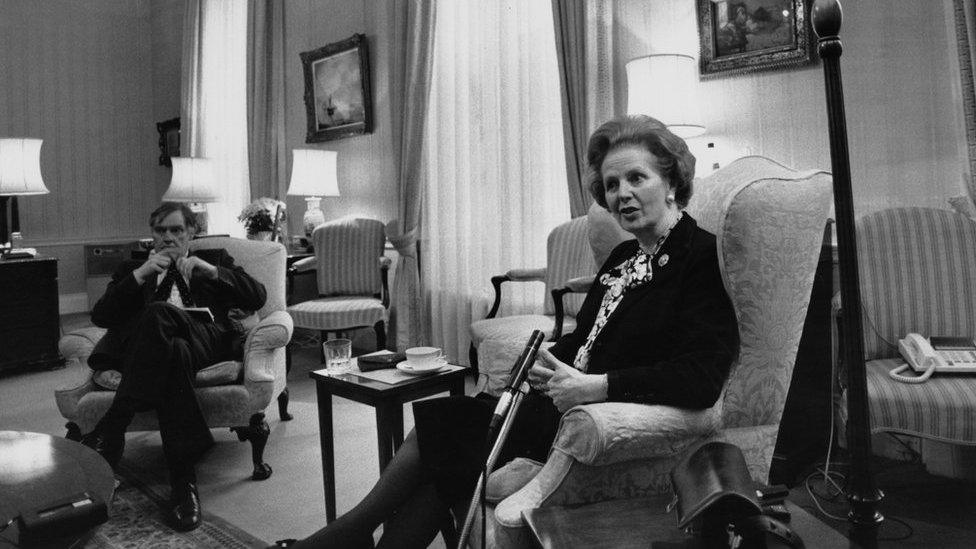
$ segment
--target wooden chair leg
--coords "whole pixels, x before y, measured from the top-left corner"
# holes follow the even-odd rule
[[[289,388],[286,386],[277,398],[280,421],[289,421],[293,419],[293,415],[288,412],[289,396]]]
[[[244,427],[234,427],[230,429],[235,433],[240,441],[250,441],[252,448],[252,459],[254,468],[251,479],[255,480],[264,480],[270,477],[272,473],[272,468],[267,464],[263,462],[263,454],[270,432],[270,428],[265,420],[264,413],[257,413],[252,415],[248,426]]]

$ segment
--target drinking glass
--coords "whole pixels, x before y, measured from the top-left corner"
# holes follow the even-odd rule
[[[351,348],[351,340],[347,339],[334,339],[322,343],[326,362],[326,370],[329,375],[336,375],[350,372]]]

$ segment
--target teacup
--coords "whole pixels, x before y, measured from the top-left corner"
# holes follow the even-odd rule
[[[413,347],[405,350],[405,355],[407,359],[406,365],[412,369],[417,370],[436,368],[440,367],[446,364],[447,360],[440,348],[432,347]]]

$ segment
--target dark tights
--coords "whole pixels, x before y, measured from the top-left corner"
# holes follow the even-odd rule
[[[428,546],[448,518],[449,508],[438,496],[433,484],[424,475],[415,432],[411,431],[374,486],[361,502],[348,512],[307,538],[293,545],[294,549],[319,548],[373,548],[372,534],[379,525],[385,523],[383,534],[376,548],[424,548]]]

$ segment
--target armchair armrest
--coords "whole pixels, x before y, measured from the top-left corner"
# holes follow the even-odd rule
[[[248,334],[244,349],[245,383],[274,381],[275,377],[273,356],[276,350],[284,347],[290,340],[293,330],[293,321],[291,317],[286,311],[278,310],[271,313],[259,322]]]
[[[314,257],[307,257],[296,261],[290,266],[289,270],[293,271],[294,274],[299,274],[307,272],[315,272],[317,264],[317,259]]]
[[[561,338],[565,313],[563,298],[567,293],[586,293],[595,280],[595,274],[571,279],[565,282],[564,287],[556,288],[551,291],[554,307],[554,314],[555,318],[553,332],[550,341],[555,341]]]
[[[613,402],[606,402],[575,406],[563,416],[552,450],[563,452],[582,464],[599,466],[618,462],[673,454],[694,441],[712,435],[721,425],[720,406],[702,410],[681,409],[668,406]]]
[[[546,268],[538,268],[534,269],[514,269],[510,270],[503,275],[499,275],[491,277],[491,282],[494,289],[494,299],[493,304],[488,314],[485,318],[490,319],[495,317],[500,306],[501,298],[501,286],[503,282],[510,281],[524,282],[531,281],[545,281],[546,272]]]
[[[545,281],[545,277],[547,273],[547,269],[543,267],[544,268],[524,269],[513,269],[508,271],[505,275],[512,281]]]

